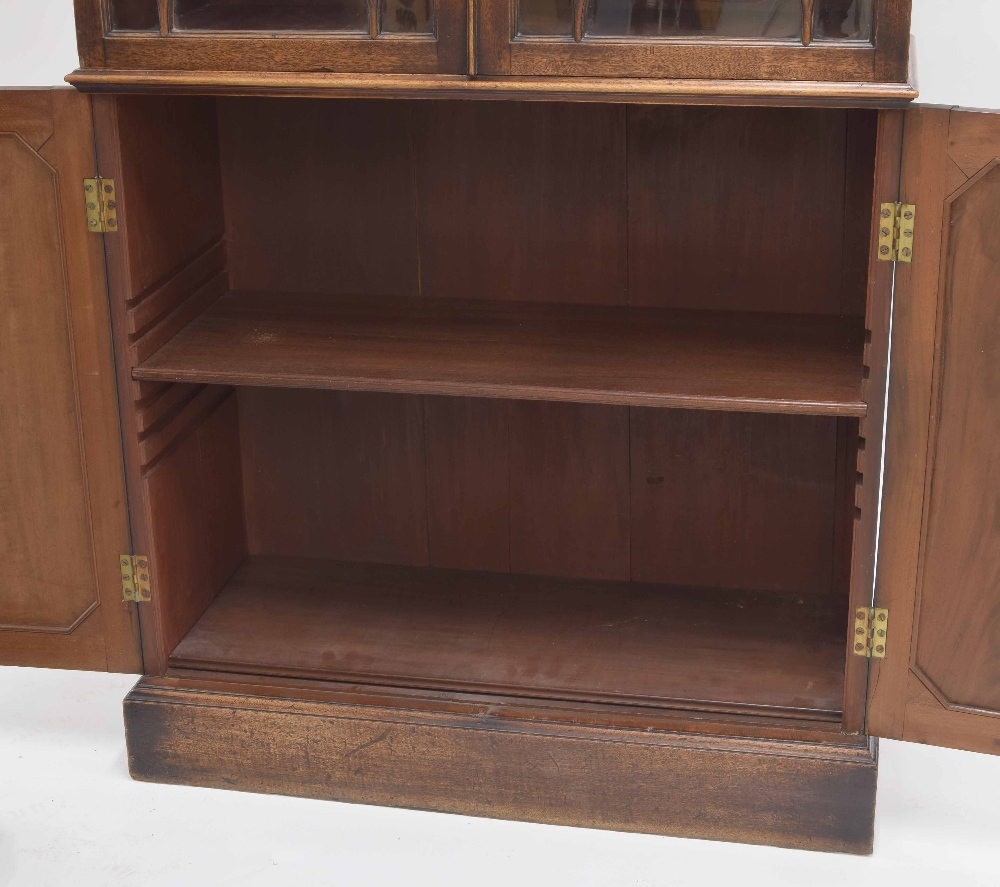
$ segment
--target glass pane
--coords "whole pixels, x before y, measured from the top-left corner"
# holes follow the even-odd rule
[[[768,38],[801,38],[802,0],[589,0],[585,33],[596,36],[676,37]]]
[[[417,34],[429,34],[433,32],[433,0],[383,0],[381,28],[381,33],[402,34],[410,33]]]
[[[158,5],[157,0],[112,0],[111,11],[112,27],[116,30],[139,30],[143,31],[154,30],[158,32],[160,27]]]
[[[270,31],[286,30],[357,32],[368,32],[368,0],[295,0],[291,2],[259,0],[174,0],[174,27],[179,30]]]
[[[819,0],[817,5],[814,30],[816,40],[835,39],[870,40],[873,20],[873,0]]]
[[[520,0],[518,7],[518,34],[524,36],[572,36],[573,8],[572,0]]]

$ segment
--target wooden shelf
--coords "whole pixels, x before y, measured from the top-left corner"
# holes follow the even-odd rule
[[[171,667],[494,694],[802,717],[819,721],[838,720],[842,706],[847,635],[847,603],[842,597],[685,588],[661,585],[546,578],[413,567],[351,564],[320,560],[255,556],[248,558],[169,658]]]
[[[354,298],[275,292],[229,292],[134,370],[135,379],[257,386],[323,388],[765,412],[863,417],[868,410],[862,396],[864,330],[862,320],[851,318],[534,303]]]

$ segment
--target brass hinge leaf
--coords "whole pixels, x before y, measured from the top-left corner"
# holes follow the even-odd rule
[[[855,613],[855,622],[853,642],[853,648],[855,655],[867,658],[876,658],[881,659],[886,657],[888,620],[889,610],[882,608],[858,607]]]
[[[89,232],[96,233],[104,233],[118,231],[115,183],[114,179],[89,178],[84,180],[84,191],[87,226]]]
[[[895,203],[883,203],[880,209],[879,227],[878,260],[885,261],[911,263],[914,249],[915,217],[916,209],[915,205]]]
[[[151,601],[150,575],[147,556],[141,555],[133,555],[123,554],[118,557],[122,581],[122,593],[123,601],[140,603]]]

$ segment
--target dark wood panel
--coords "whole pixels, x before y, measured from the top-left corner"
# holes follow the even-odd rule
[[[635,409],[631,410],[632,576],[634,581],[700,585],[720,588],[773,589],[806,594],[835,592],[843,601],[843,618],[847,619],[846,584],[833,586],[838,420],[832,417],[797,417],[692,411]]]
[[[932,472],[926,505],[922,573],[918,580],[918,608],[914,662],[948,705],[987,710],[1000,716],[1000,595],[996,582],[1000,573],[1000,530],[996,518],[997,484],[996,467],[1000,460],[1000,379],[995,368],[1000,361],[996,331],[1000,323],[998,304],[1000,272],[1000,157],[945,201],[945,240],[936,389],[936,408],[932,423]]]
[[[905,81],[910,73],[910,50],[911,40],[910,29],[912,0],[880,0],[875,12],[875,23],[874,42],[876,46],[875,78],[879,80],[894,81]]]
[[[846,171],[844,205],[844,243],[842,253],[841,293],[840,314],[852,316],[865,316],[866,310],[869,268],[871,226],[879,118],[878,112],[854,110],[847,113],[846,156]]]
[[[421,398],[395,395],[253,389],[240,390],[240,411],[244,480],[250,550],[255,553],[302,555],[422,566],[428,563],[427,511],[423,416]]]
[[[210,287],[212,278],[225,284],[224,218],[214,99],[202,98],[101,96],[94,100],[96,148],[101,176],[116,179],[119,231],[105,240],[110,307],[115,340],[119,403],[133,551],[151,556],[153,601],[140,609],[144,669],[159,674],[173,644],[199,614],[224,579],[208,575],[204,541],[198,538],[191,550],[192,584],[188,587],[183,564],[163,562],[168,590],[176,579],[184,589],[174,609],[169,590],[158,593],[158,567],[155,556],[161,525],[178,534],[177,548],[164,556],[182,560],[189,557],[182,529],[173,526],[176,502],[217,494],[231,503],[237,519],[241,508],[238,489],[238,448],[231,453],[219,484],[199,477],[199,466],[177,464],[185,458],[200,459],[199,446],[183,436],[203,427],[204,413],[192,425],[184,415],[184,429],[168,426],[177,413],[168,400],[157,428],[142,414],[164,390],[132,380],[132,369],[150,343],[159,340],[221,291]],[[153,463],[196,487],[204,482],[207,488],[198,495],[145,479]],[[187,521],[189,533],[208,532],[198,516]],[[223,489],[236,470],[236,491]],[[151,452],[160,439],[168,448]],[[231,532],[229,525],[219,531],[222,537]],[[169,451],[171,460],[155,462]]]
[[[219,120],[230,271],[234,288],[279,288],[340,293],[405,296],[417,293],[417,259],[413,172],[410,154],[410,107],[406,103],[285,101],[244,99],[219,101]]]
[[[507,405],[504,401],[449,397],[428,397],[423,399],[425,424],[429,563],[438,567],[508,572],[510,568],[509,501]]]
[[[76,26],[77,46],[81,65],[87,68],[101,68],[105,63],[103,40],[105,31],[104,16],[101,0],[74,0],[74,6]]]
[[[263,689],[248,681],[223,688],[195,688],[191,679],[144,679],[128,696],[125,707],[130,772],[136,779],[418,808],[551,823],[868,854],[872,849],[876,771],[874,748],[861,739],[841,745],[687,736],[662,731],[553,725],[533,712],[507,720],[491,705],[406,710],[394,700],[381,703],[330,693],[324,701],[300,701],[288,690]]]
[[[0,414],[0,664],[135,672],[141,669],[136,608],[122,603],[117,557],[129,547],[112,352],[106,305],[106,281],[101,238],[90,235],[82,221],[82,178],[94,176],[93,134],[90,100],[69,89],[0,91],[0,167],[10,211],[0,217]]]
[[[996,627],[1000,606],[996,580],[1000,549],[994,517],[997,408],[996,345],[991,334],[997,323],[998,244],[1000,240],[1000,116],[920,108],[907,115],[903,160],[902,199],[921,208],[922,247],[914,251],[913,263],[897,270],[895,335],[906,347],[894,348],[888,424],[886,480],[876,605],[889,608],[891,616],[886,659],[875,662],[869,706],[869,729],[877,735],[1000,755],[1000,678]]]
[[[248,559],[170,656],[170,666],[406,686],[494,692],[549,698],[631,702],[723,710],[746,708],[836,721],[843,692],[843,659],[847,628],[844,603],[831,598],[573,580],[285,558],[255,557]]]
[[[115,175],[121,228],[127,232],[128,299],[135,299],[222,237],[224,228],[214,99],[140,96],[116,98],[118,169]]]
[[[159,619],[158,629],[164,645],[171,650],[192,626],[248,553],[244,525],[236,396],[231,395],[198,425],[183,436],[171,451],[158,461],[145,479],[150,531],[150,567]]]
[[[519,401],[508,404],[509,477],[510,489],[510,568],[516,573],[626,580],[630,578],[629,435],[628,409],[621,407]]]
[[[629,107],[629,287],[631,304],[693,308],[834,314],[842,314],[841,282],[845,240],[844,217],[847,113],[827,110]],[[864,285],[854,301],[864,299]],[[861,258],[866,266],[867,240]]]
[[[234,292],[222,298],[135,371],[136,379],[469,395],[713,409],[862,416],[868,408],[861,396],[863,331],[860,319],[782,315],[468,301],[342,299],[316,294]]]
[[[0,625],[7,629],[32,629],[69,633],[98,602],[88,511],[86,471],[74,374],[69,293],[62,262],[67,248],[61,224],[58,173],[14,133],[0,133],[0,166],[10,187],[9,199],[32,211],[5,214],[0,224],[0,295],[5,331],[0,360],[4,414],[0,427],[0,485],[4,515],[0,540]],[[40,567],[57,557],[76,568],[55,573],[45,582],[40,581]],[[42,92],[43,107],[48,111],[49,96]],[[85,249],[86,242],[73,244]]]
[[[626,301],[625,109],[615,105],[588,106],[521,103],[486,105],[456,101],[415,104],[413,113],[421,292],[437,297],[532,301],[565,301],[621,304]]]

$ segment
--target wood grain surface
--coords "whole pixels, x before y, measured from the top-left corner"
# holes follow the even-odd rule
[[[675,733],[649,728],[601,728],[550,720],[544,709],[509,706],[498,702],[434,702],[342,692],[311,693],[301,699],[290,687],[263,687],[246,680],[215,684],[191,678],[143,679],[125,701],[125,715],[130,771],[136,779],[436,810],[471,815],[862,854],[872,852],[876,767],[875,747],[858,736],[833,743],[755,740]]]
[[[886,657],[873,672],[869,708],[870,729],[879,735],[996,754],[1000,752],[1000,655],[998,573],[1000,569],[1000,541],[994,516],[999,427],[996,328],[1000,228],[1000,115],[922,109],[908,113],[903,166],[903,197],[921,208],[922,241],[912,263],[897,276],[897,330],[905,345],[894,359],[890,393],[885,504],[877,606],[889,607],[893,622]]]
[[[634,702],[715,710],[756,709],[780,715],[837,720],[843,691],[842,659],[846,636],[846,601],[837,597],[745,592],[344,563],[304,559],[253,557],[246,561],[170,656],[170,666],[418,687],[495,692],[544,698]]]
[[[129,545],[107,300],[102,239],[86,231],[82,180],[95,174],[90,100],[69,89],[0,91],[0,178],[13,208],[0,221],[0,315],[4,329],[0,355],[0,659],[3,664],[135,672],[141,668],[135,607],[122,601],[118,557]]]
[[[861,396],[863,332],[860,321],[849,318],[612,308],[520,303],[406,299],[332,298],[318,294],[232,292],[205,311],[133,373],[139,380],[366,390],[823,415],[863,416],[868,408]]]

